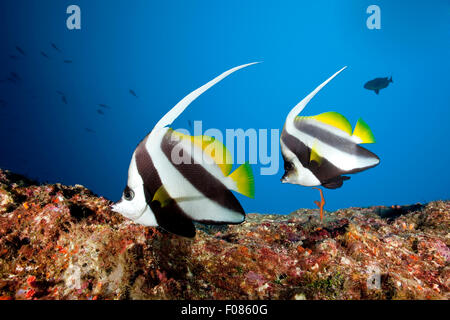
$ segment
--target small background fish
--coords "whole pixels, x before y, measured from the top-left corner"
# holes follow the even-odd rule
[[[137,97],[137,95],[134,90],[130,89],[129,92],[129,93],[135,97]]]
[[[21,55],[26,56],[25,52],[24,51],[21,47],[17,46],[15,47],[16,49]]]
[[[387,77],[383,78],[377,78],[367,82],[364,86],[365,89],[372,90],[378,95],[380,90],[385,88],[391,83],[393,83],[392,77],[389,78]]]
[[[51,43],[52,48],[56,50],[57,52],[61,53],[61,50],[53,43]]]

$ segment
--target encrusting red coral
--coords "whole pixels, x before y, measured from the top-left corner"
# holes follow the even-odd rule
[[[225,227],[198,226],[197,236],[193,239],[177,237],[158,229],[139,226],[110,211],[108,200],[96,196],[83,186],[38,185],[20,176],[0,170],[0,299],[273,299],[449,299],[450,259],[449,240],[450,202],[438,201],[423,205],[342,209],[335,212],[327,212],[321,223],[318,209],[311,210],[303,209],[286,216],[249,214],[243,224]]]

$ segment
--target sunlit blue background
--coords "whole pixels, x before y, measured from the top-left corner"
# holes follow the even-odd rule
[[[308,105],[303,115],[311,115],[333,110],[343,114],[354,124],[360,116],[371,126],[378,143],[367,147],[381,157],[379,167],[354,175],[341,189],[325,191],[328,210],[352,206],[405,204],[449,198],[449,167],[450,73],[450,1],[318,1],[169,1],[5,0],[0,2],[1,64],[0,80],[6,79],[12,70],[23,79],[18,83],[0,82],[0,98],[8,104],[0,109],[0,166],[42,181],[81,184],[112,200],[119,198],[125,184],[130,157],[138,142],[149,132],[160,117],[188,93],[231,67],[254,61],[265,62],[236,73],[203,95],[176,121],[174,128],[188,128],[188,120],[203,120],[203,128],[254,128],[281,129],[288,111],[319,84],[344,65],[350,67],[331,83]],[[256,165],[256,196],[254,200],[238,196],[247,212],[288,213],[302,207],[311,208],[319,197],[317,190],[301,186],[281,184],[283,162],[279,153],[280,169],[276,176],[260,176]],[[82,31],[71,31],[66,28],[66,7],[72,4],[80,5],[82,13]],[[370,30],[366,28],[367,8],[371,3],[381,6],[382,30]],[[367,80],[392,75],[394,83],[376,95],[362,87]],[[104,116],[97,113],[98,103],[111,106]],[[66,93],[68,104],[62,102],[57,90]],[[26,52],[25,58],[15,50],[17,44]],[[51,41],[62,50],[60,54],[50,46]],[[131,96],[128,89],[133,89],[139,97]],[[9,59],[9,55],[21,56],[18,60]],[[44,58],[39,51],[44,51],[51,59]],[[63,63],[64,58],[73,60],[72,64]],[[95,134],[86,132],[85,128],[96,130]]]

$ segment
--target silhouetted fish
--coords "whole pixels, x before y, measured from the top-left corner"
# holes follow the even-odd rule
[[[12,77],[13,78],[19,81],[21,81],[21,79],[19,75],[15,72],[10,72],[10,74]]]
[[[129,91],[131,95],[135,96],[133,97],[138,97],[136,93],[131,89]]]
[[[67,105],[68,103],[67,98],[64,96],[61,97],[63,103]]]
[[[26,56],[25,51],[24,53],[23,49],[18,46],[16,46],[16,50],[24,56]]]
[[[16,55],[9,55],[10,59],[17,60],[20,58]]]
[[[58,93],[58,94],[63,96],[66,95],[62,92],[57,90],[56,93]]]
[[[102,115],[106,114],[100,109],[98,109],[97,112],[98,114]]]
[[[98,104],[98,106],[103,107],[101,108],[111,109],[108,105],[104,104]]]
[[[44,52],[42,51],[40,52],[42,56],[48,59],[51,58]]]
[[[68,64],[72,63],[72,60],[64,60],[64,63]]]
[[[89,133],[95,133],[95,131],[89,128],[85,128],[85,131]]]
[[[51,43],[51,45],[54,49],[60,53],[63,52],[53,43]]]
[[[380,90],[385,88],[390,84],[388,83],[393,83],[392,77],[390,77],[390,79],[387,77],[383,78],[377,78],[367,82],[364,86],[365,89],[372,90],[378,95]]]
[[[8,77],[7,80],[8,81],[12,83],[17,83],[17,79],[11,78],[13,77]]]

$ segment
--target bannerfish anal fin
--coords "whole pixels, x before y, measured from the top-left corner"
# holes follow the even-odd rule
[[[192,220],[183,215],[181,215],[176,212],[178,210],[173,210],[175,202],[171,202],[163,208],[162,208],[158,202],[152,202],[152,211],[154,212],[159,226],[165,230],[177,235],[192,238],[196,236],[196,230]]]
[[[322,183],[322,186],[329,189],[336,189],[342,187],[344,181],[348,180],[351,178],[347,176],[339,176]]]
[[[377,95],[379,94],[379,89],[376,89],[374,90]]]
[[[163,207],[159,201],[151,201],[150,206],[159,226],[165,230],[171,233],[189,238],[193,238],[196,234],[196,230],[192,220],[187,217],[182,211],[175,201],[166,201]],[[160,194],[164,194],[164,192],[160,190]],[[147,191],[146,194],[147,197]]]

